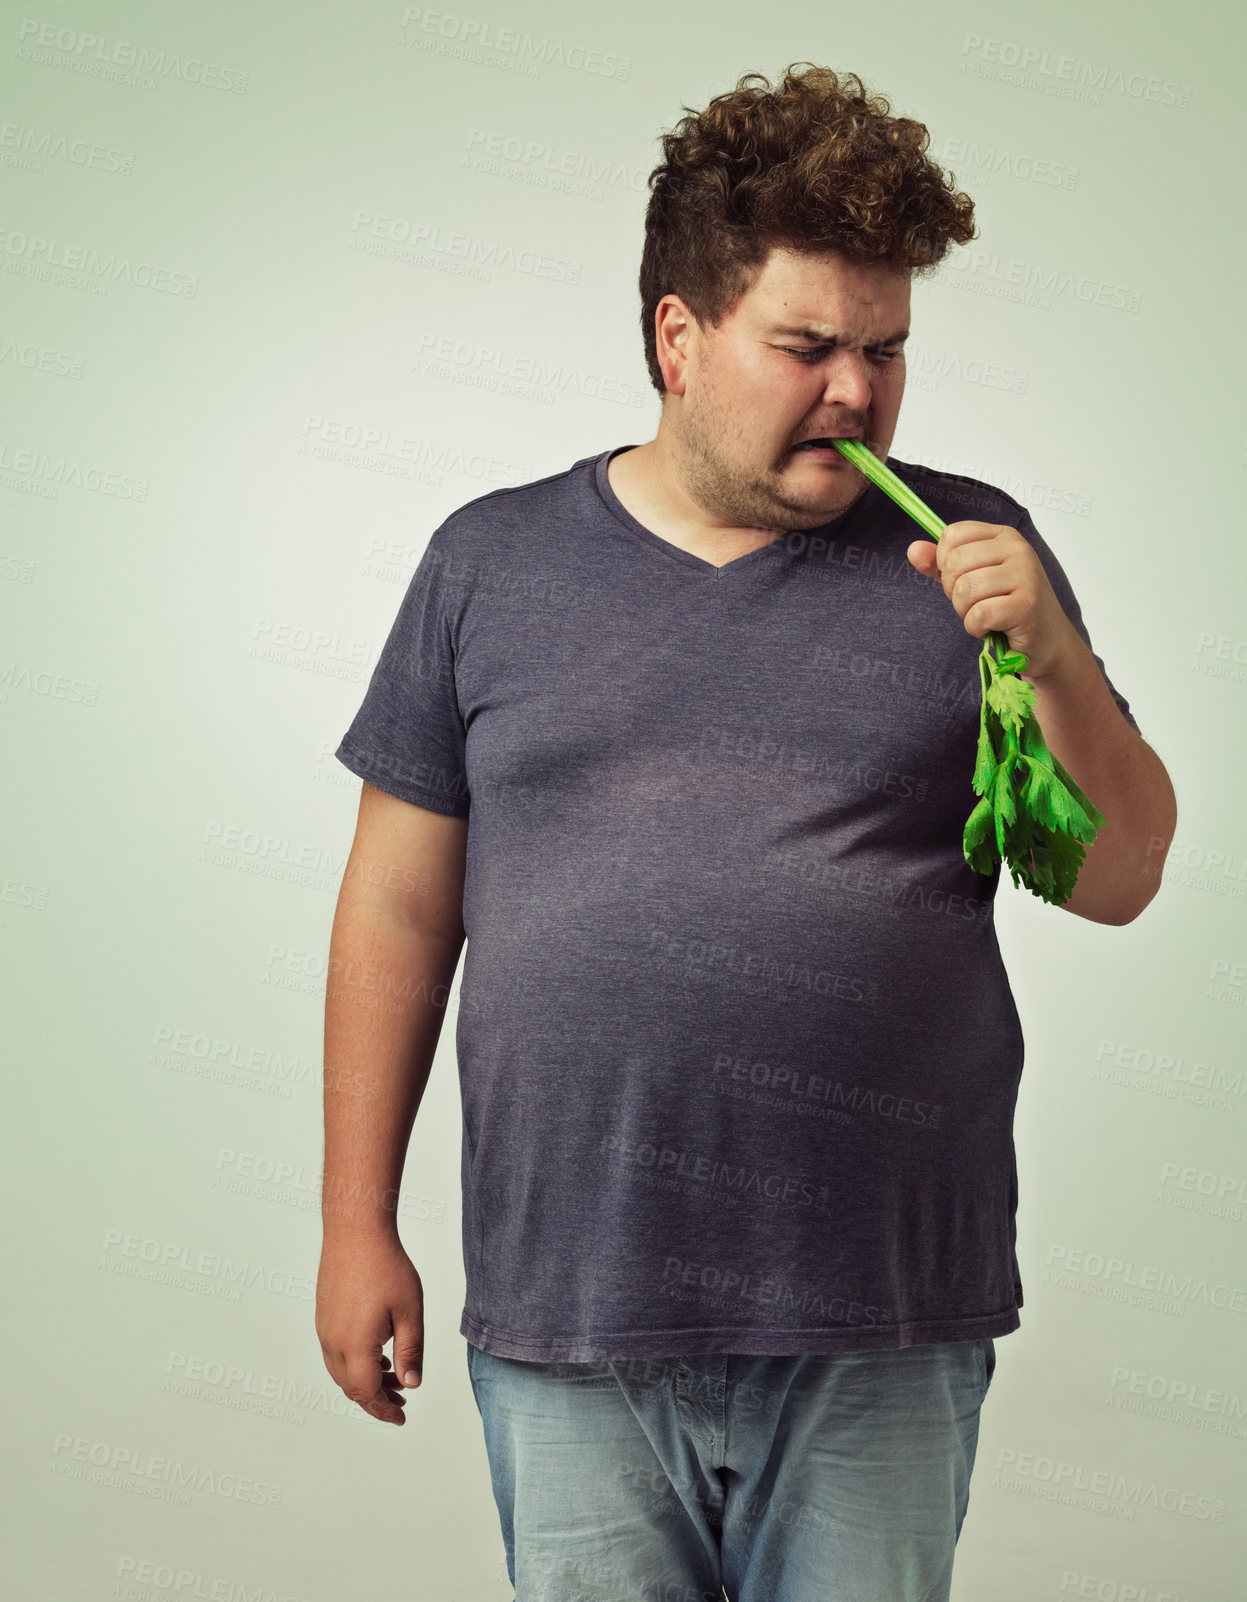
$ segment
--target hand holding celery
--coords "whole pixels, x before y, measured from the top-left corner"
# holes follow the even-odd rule
[[[1027,666],[1027,655],[1011,650],[1005,633],[988,631],[979,658],[982,698],[977,756],[971,787],[980,797],[963,830],[963,856],[973,871],[990,875],[998,862],[1007,862],[1013,881],[1054,906],[1062,904],[1072,892],[1086,849],[1105,820],[1046,745],[1034,710],[1034,688],[1017,675]],[[839,437],[831,443],[937,541],[946,525],[920,498],[859,440]]]

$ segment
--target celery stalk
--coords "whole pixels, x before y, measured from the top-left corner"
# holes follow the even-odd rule
[[[987,631],[980,656],[981,705],[979,735],[972,789],[981,798],[968,817],[963,833],[963,856],[972,870],[989,876],[1000,862],[1007,863],[1014,885],[1028,889],[1049,904],[1062,905],[1071,895],[1085,852],[1106,820],[1047,747],[1034,711],[1035,688],[1018,676],[1027,667],[1026,655],[1012,650],[1003,631]],[[947,524],[858,439],[836,438],[833,445],[937,542]]]

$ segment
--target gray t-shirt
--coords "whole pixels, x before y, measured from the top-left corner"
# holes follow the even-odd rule
[[[992,919],[998,879],[971,872],[962,855],[979,720],[979,649],[941,588],[906,560],[918,527],[874,486],[823,530],[795,532],[718,568],[647,530],[620,503],[605,475],[614,448],[531,484],[492,491],[458,509],[431,535],[338,757],[354,774],[415,805],[468,819],[464,963],[456,1038],[464,1123],[461,1156],[466,1300],[459,1333],[487,1352],[518,1359],[573,1362],[730,1352],[792,1356],[1001,1336],[1020,1327],[1013,1119],[1024,1041]],[[992,485],[890,458],[889,463],[946,522],[969,518],[1015,526],[1035,549],[1071,622],[1091,645],[1068,579],[1022,506]]]

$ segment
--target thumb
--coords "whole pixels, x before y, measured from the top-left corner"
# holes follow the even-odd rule
[[[404,1388],[413,1388],[421,1384],[423,1372],[423,1328],[421,1322],[396,1319],[393,1343],[393,1368]]]
[[[907,558],[916,569],[930,577],[936,577],[938,573],[938,562],[936,545],[928,539],[913,541],[907,548]]]

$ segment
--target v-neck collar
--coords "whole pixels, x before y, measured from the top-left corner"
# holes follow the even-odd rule
[[[687,568],[717,580],[734,576],[740,571],[750,571],[765,559],[773,559],[786,549],[786,540],[781,537],[718,566],[658,535],[637,520],[622,503],[609,480],[607,469],[613,457],[636,446],[625,445],[612,448],[600,454],[595,463],[593,477],[597,493],[614,520],[644,545]],[[856,509],[856,503],[848,509],[848,516]]]

